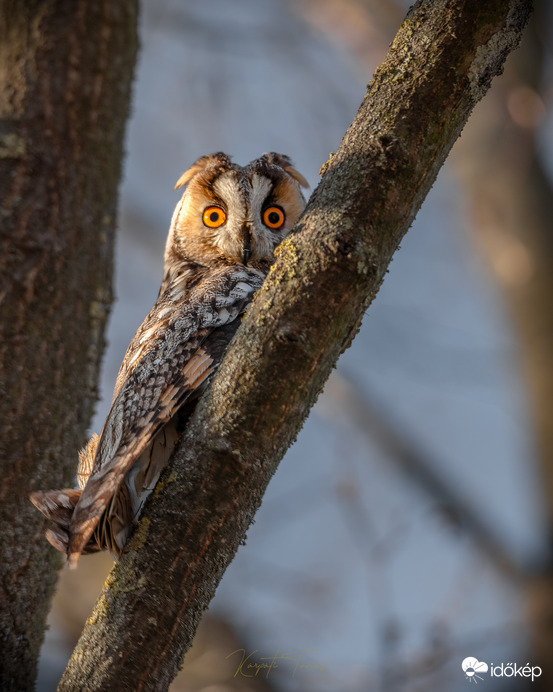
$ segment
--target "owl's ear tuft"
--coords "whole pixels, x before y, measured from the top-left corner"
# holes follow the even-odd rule
[[[286,155],[273,152],[269,152],[262,155],[261,159],[272,165],[276,165],[280,167],[293,178],[303,187],[308,188],[309,184],[305,178],[294,166],[290,158]]]
[[[202,156],[187,170],[183,173],[175,185],[175,190],[183,187],[196,175],[208,167],[212,166],[225,167],[231,165],[231,158],[222,152],[218,152],[211,154]]]

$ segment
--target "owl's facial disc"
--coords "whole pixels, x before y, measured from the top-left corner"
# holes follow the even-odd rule
[[[228,157],[218,154],[202,158],[180,178],[179,185],[187,184],[187,188],[173,216],[172,229],[166,252],[166,263],[175,265],[179,261],[196,262],[205,266],[218,261],[245,264],[274,261],[274,250],[296,223],[305,205],[300,188],[305,182],[291,166],[288,158],[273,154],[266,154],[244,167],[233,164]]]
[[[212,185],[214,195],[225,204],[226,221],[217,228],[217,233],[212,235],[212,240],[223,256],[243,264],[250,262],[269,259],[274,251],[275,244],[272,232],[261,223],[261,209],[265,200],[271,189],[271,180],[258,176],[246,177],[242,169],[228,171],[217,178]]]

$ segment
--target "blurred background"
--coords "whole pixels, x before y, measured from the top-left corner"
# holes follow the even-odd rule
[[[540,1],[524,43],[473,115],[401,247],[352,347],[344,354],[297,441],[285,457],[243,546],[225,576],[172,691],[276,690],[333,692],[434,690],[458,692],[477,680],[464,674],[460,664],[467,656],[490,663],[543,664],[543,651],[553,651],[553,633],[546,617],[553,609],[549,529],[553,508],[553,302],[552,101],[551,45],[545,40],[551,17]],[[99,406],[93,429],[99,432],[108,409],[118,368],[130,339],[155,300],[160,285],[165,237],[178,196],[172,185],[198,156],[222,149],[242,165],[266,151],[286,152],[315,188],[320,166],[336,148],[355,114],[373,71],[382,60],[408,6],[397,0],[203,0],[142,0],[140,54],[121,193],[115,303],[110,323]],[[83,557],[76,572],[63,571],[42,654],[38,690],[53,690],[113,561],[107,556]],[[257,664],[285,655],[276,668],[250,679],[240,674],[241,649]],[[486,677],[486,690],[523,690],[523,681]]]

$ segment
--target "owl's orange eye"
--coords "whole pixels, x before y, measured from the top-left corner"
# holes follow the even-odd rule
[[[215,206],[209,206],[204,210],[203,217],[203,221],[204,225],[210,228],[216,228],[220,226],[225,223],[227,217],[225,212],[222,208]]]
[[[280,207],[274,206],[270,206],[264,210],[263,215],[263,221],[265,225],[271,229],[276,230],[282,227],[285,221],[285,215],[283,211]]]

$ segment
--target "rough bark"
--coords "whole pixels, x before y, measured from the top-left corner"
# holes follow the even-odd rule
[[[0,690],[33,690],[37,659],[60,562],[43,538],[44,523],[27,498],[32,489],[64,486],[72,482],[78,448],[82,444],[96,397],[96,384],[103,343],[103,332],[111,300],[111,278],[117,190],[120,173],[123,136],[136,51],[137,0],[90,2],[83,0],[30,1],[0,0],[0,465]]]
[[[493,77],[501,72],[506,55],[517,45],[532,3],[522,0],[429,0],[416,3],[401,27],[382,66],[377,70],[357,115],[338,151],[324,167],[324,176],[294,234],[281,245],[274,268],[248,312],[212,384],[201,401],[122,558],[112,572],[61,681],[59,690],[166,689],[175,673],[223,573],[243,539],[279,461],[295,437],[341,352],[349,345],[386,272],[386,268],[476,102],[485,94]]]

